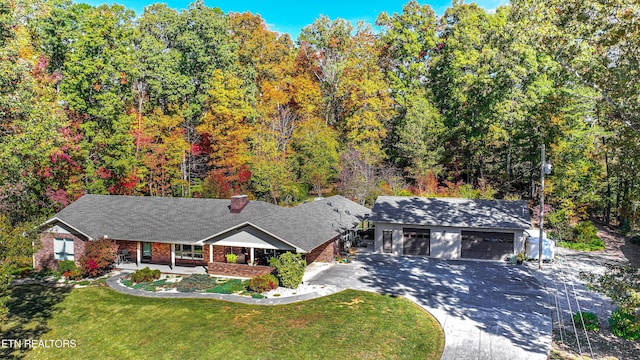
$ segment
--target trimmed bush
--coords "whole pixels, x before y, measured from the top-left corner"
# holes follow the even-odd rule
[[[76,270],[77,268],[75,261],[71,260],[64,260],[59,262],[58,267],[58,271],[62,274],[72,271]]]
[[[279,281],[274,275],[270,274],[266,274],[264,275],[260,275],[250,279],[248,284],[248,288],[252,291],[260,293],[275,289],[279,286]]]
[[[597,315],[591,312],[579,312],[574,313],[573,318],[574,322],[580,326],[584,329],[588,331],[595,332],[599,331],[599,327],[600,325],[598,320]]]
[[[609,325],[612,333],[617,336],[623,338],[627,340],[636,340],[640,338],[640,319],[638,319],[637,315],[627,312],[623,308],[619,308],[614,311],[609,319]]]
[[[148,267],[146,267],[136,271],[130,275],[130,279],[133,283],[150,282],[159,279],[161,274],[160,270],[152,270]]]
[[[232,253],[226,255],[226,259],[227,263],[236,263],[237,261],[237,255]]]
[[[270,266],[275,268],[275,275],[278,279],[281,286],[288,288],[295,289],[302,283],[302,279],[306,268],[306,263],[301,254],[295,253],[287,252],[275,258],[271,258],[269,262]]]
[[[101,239],[97,240],[86,242],[84,255],[79,259],[80,267],[84,276],[96,277],[102,275],[114,262],[117,255],[118,246],[115,241],[107,239]]]
[[[215,287],[217,284],[216,280],[210,276],[206,274],[193,274],[189,276],[184,278],[179,282],[178,282],[176,287],[179,292],[193,292],[206,290]]]

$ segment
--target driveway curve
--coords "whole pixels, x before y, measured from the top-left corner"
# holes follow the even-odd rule
[[[420,257],[399,257],[363,252],[353,262],[322,267],[320,271],[304,281],[311,285],[330,285],[331,291],[323,294],[313,293],[288,297],[264,299],[253,299],[245,296],[205,293],[184,293],[148,292],[129,288],[120,284],[118,280],[124,273],[107,279],[107,285],[120,292],[138,296],[173,298],[205,298],[260,305],[279,305],[312,299],[345,289],[353,289],[407,297],[430,313],[440,322],[445,334],[445,346],[442,359],[447,360],[504,360],[509,359],[546,360],[551,346],[552,330],[551,311],[548,293],[526,266],[515,266],[497,262],[435,259]]]
[[[369,253],[358,255],[356,260],[348,264],[337,264],[326,269],[307,281],[311,284],[328,285],[407,297],[431,313],[442,325],[445,335],[445,348],[441,359],[448,360],[475,359],[522,359],[547,360],[551,344],[552,332],[551,311],[547,292],[526,267],[483,261],[447,260],[418,257],[399,257]]]

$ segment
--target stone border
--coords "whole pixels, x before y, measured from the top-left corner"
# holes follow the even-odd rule
[[[229,294],[203,293],[151,292],[139,289],[133,289],[123,285],[119,282],[120,278],[130,273],[128,272],[122,272],[111,277],[106,280],[106,284],[112,289],[121,293],[139,297],[158,298],[171,298],[178,299],[187,298],[210,299],[246,304],[263,305],[278,305],[289,304],[321,297],[329,295],[344,290],[336,288],[334,292],[330,290],[323,294],[316,292],[277,298],[269,298],[257,299],[245,296]]]

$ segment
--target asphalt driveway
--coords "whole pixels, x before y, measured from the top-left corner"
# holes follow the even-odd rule
[[[335,264],[306,281],[311,284],[326,285],[404,296],[419,304],[437,318],[445,331],[445,347],[442,359],[448,360],[475,359],[546,359],[550,350],[552,326],[548,295],[543,287],[526,267],[485,261],[447,260],[418,257],[398,257],[378,254],[367,253],[358,255],[357,260],[348,264]]]

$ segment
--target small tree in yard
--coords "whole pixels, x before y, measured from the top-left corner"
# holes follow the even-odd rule
[[[624,266],[607,264],[604,275],[588,274],[582,273],[581,276],[588,281],[588,288],[601,293],[609,297],[618,305],[618,309],[613,313],[609,321],[612,332],[616,335],[629,340],[634,340],[640,338],[640,314],[637,309],[640,309],[640,271],[636,268],[629,266]]]
[[[117,254],[118,246],[115,241],[106,239],[99,239],[101,240],[90,241],[85,244],[85,253],[79,260],[82,272],[84,276],[95,277],[103,274],[109,266],[113,264]]]
[[[275,276],[279,279],[280,285],[287,288],[296,289],[301,283],[306,267],[306,263],[301,254],[288,252],[277,257],[271,258],[269,262],[270,266],[275,268],[276,270]]]

